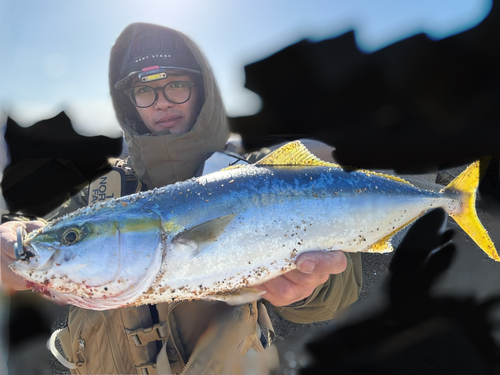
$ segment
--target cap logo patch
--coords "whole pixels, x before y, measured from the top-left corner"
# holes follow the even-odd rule
[[[135,60],[136,63],[139,62],[147,60],[151,57],[152,58],[169,58],[173,57],[169,54],[155,54],[157,55],[145,56]]]

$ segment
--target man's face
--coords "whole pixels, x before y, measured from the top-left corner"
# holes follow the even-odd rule
[[[180,104],[174,104],[166,99],[162,90],[158,90],[158,99],[154,104],[146,108],[136,108],[142,120],[151,133],[156,133],[169,128],[171,134],[184,134],[191,130],[195,122],[201,108],[199,97],[199,88],[193,86],[191,90],[191,97],[187,102]],[[168,71],[168,77],[161,80],[149,82],[147,85],[153,87],[162,87],[173,81],[192,81],[190,76],[178,71]],[[144,85],[136,77],[132,83],[132,86]]]

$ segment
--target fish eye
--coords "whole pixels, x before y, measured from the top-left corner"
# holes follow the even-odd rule
[[[78,241],[81,237],[81,232],[80,228],[72,227],[65,230],[62,236],[62,242],[67,245],[71,245]]]

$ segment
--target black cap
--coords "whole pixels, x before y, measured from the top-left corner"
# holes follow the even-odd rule
[[[201,69],[193,54],[179,34],[174,30],[151,24],[137,23],[129,26],[122,33],[121,38],[126,37],[130,40],[123,55],[123,60],[119,70],[120,74],[120,78],[115,84],[115,89],[120,90],[126,88],[129,82],[141,72],[150,70],[159,67],[184,71],[192,73],[201,73]]]

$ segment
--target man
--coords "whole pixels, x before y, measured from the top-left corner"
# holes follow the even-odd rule
[[[151,189],[191,178],[201,169],[207,156],[216,151],[224,151],[229,132],[222,100],[212,72],[203,54],[192,40],[177,31],[156,25],[138,23],[130,25],[121,33],[111,51],[109,81],[114,108],[130,152],[130,162],[141,186]],[[272,330],[264,304],[255,302],[234,308],[222,302],[186,301],[103,311],[92,311],[70,306],[67,327],[57,334],[73,373],[145,374],[166,373],[223,373],[225,351],[233,349],[240,355],[261,351],[271,343]],[[297,259],[297,269],[259,286],[265,292],[264,297],[284,317],[297,323],[307,323],[331,319],[335,311],[355,301],[358,297],[361,281],[360,255],[346,255],[340,251],[306,253]],[[23,283],[10,273],[6,265],[14,261],[15,230],[20,225],[25,225],[29,231],[43,224],[35,222],[25,223],[11,222],[1,225],[3,281],[15,289],[24,289]],[[232,316],[231,320],[241,323],[251,323],[254,328],[231,348],[226,348],[235,326],[217,317]]]

